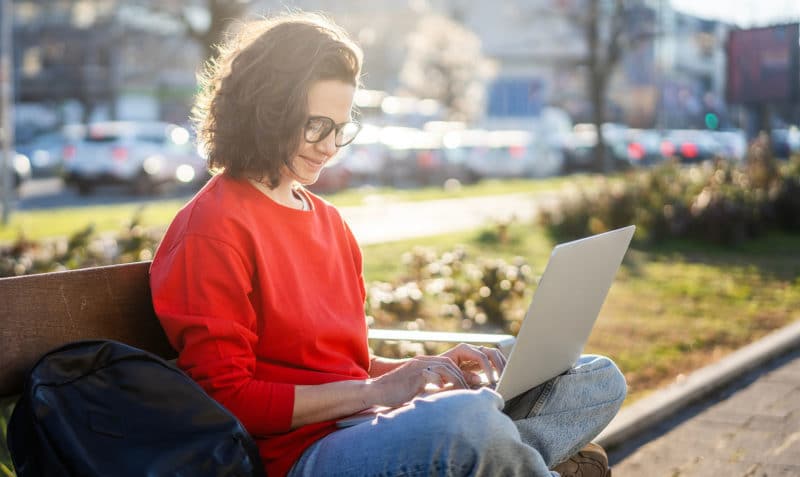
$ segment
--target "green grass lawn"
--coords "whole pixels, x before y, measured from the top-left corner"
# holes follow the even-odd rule
[[[735,350],[800,317],[800,236],[775,235],[762,238],[735,249],[712,248],[685,242],[673,242],[650,248],[633,247],[628,253],[607,299],[586,351],[608,355],[616,361],[627,376],[630,387],[629,403],[666,384]],[[442,253],[461,243],[472,257],[495,257],[509,259],[517,255],[525,257],[537,275],[541,275],[554,242],[541,230],[526,224],[515,224],[511,228],[507,244],[485,243],[479,239],[486,231],[451,234],[428,239],[368,246],[364,248],[366,281],[389,281],[403,272],[398,257],[415,246],[426,245]],[[428,320],[437,329],[459,330],[459,324],[440,320]]]
[[[186,201],[174,199],[117,205],[56,208],[51,209],[13,212],[9,224],[5,226],[0,225],[0,243],[15,240],[20,234],[29,239],[37,239],[68,236],[92,223],[99,232],[119,230],[140,211],[141,224],[146,227],[165,227]],[[574,175],[542,179],[486,180],[478,183],[447,190],[440,187],[432,187],[416,189],[367,188],[351,189],[336,193],[321,195],[340,207],[361,205],[378,196],[383,200],[413,201],[521,193],[535,193],[556,190],[566,186],[589,186],[597,177],[582,175]]]

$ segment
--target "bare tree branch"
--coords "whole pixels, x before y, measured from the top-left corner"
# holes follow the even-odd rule
[[[586,0],[579,4],[573,3],[565,14],[566,19],[582,32],[585,41],[586,53],[584,61],[587,68],[587,95],[592,105],[592,116],[597,132],[597,143],[595,151],[596,168],[606,171],[613,170],[612,158],[608,158],[602,128],[604,122],[607,91],[610,79],[625,53],[640,42],[654,37],[656,32],[640,29],[639,25],[633,25],[631,21],[633,12],[638,8],[645,8],[641,0]]]

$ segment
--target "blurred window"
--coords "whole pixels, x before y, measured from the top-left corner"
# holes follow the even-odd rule
[[[157,144],[164,144],[166,137],[160,134],[144,133],[140,133],[135,136],[139,141]]]
[[[120,138],[120,136],[112,134],[106,134],[99,133],[95,134],[90,134],[85,140],[90,143],[108,143],[118,141]]]

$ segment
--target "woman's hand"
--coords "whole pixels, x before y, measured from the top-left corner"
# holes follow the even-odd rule
[[[419,356],[409,359],[402,364],[372,380],[370,385],[377,393],[378,404],[392,407],[402,405],[426,390],[427,385],[433,385],[441,389],[466,389],[480,385],[482,380],[478,373],[483,373],[491,383],[495,383],[506,363],[506,359],[500,351],[496,349],[462,343],[438,356]]]
[[[462,370],[467,381],[473,386],[481,383],[481,377],[476,373],[483,373],[491,384],[495,384],[506,364],[506,358],[498,349],[481,346],[476,346],[464,343],[461,343],[453,348],[441,354],[440,356],[449,358]]]
[[[426,386],[430,384],[440,388],[468,388],[472,384],[453,360],[445,356],[418,356],[409,359],[403,364],[371,381],[371,385],[378,395],[378,404],[392,407],[402,405],[426,390]]]

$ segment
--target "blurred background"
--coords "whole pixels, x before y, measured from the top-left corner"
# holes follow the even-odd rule
[[[542,0],[493,3],[462,0],[357,1],[181,0],[4,0],[3,21],[5,124],[13,124],[12,155],[4,211],[13,205],[8,198],[29,178],[59,177],[66,188],[86,197],[98,187],[120,182],[138,194],[157,194],[167,183],[200,183],[207,178],[187,121],[201,64],[216,53],[214,47],[238,21],[290,8],[326,11],[365,48],[364,87],[355,99],[365,127],[356,144],[341,152],[339,164],[328,169],[315,189],[324,193],[366,184],[411,187],[444,183],[449,178],[466,184],[488,177],[543,177],[583,170],[601,172],[655,164],[667,158],[696,162],[720,156],[740,161],[758,131],[769,131],[773,153],[783,158],[800,149],[800,58],[797,27],[800,5],[790,0],[703,2],[656,0]]]

